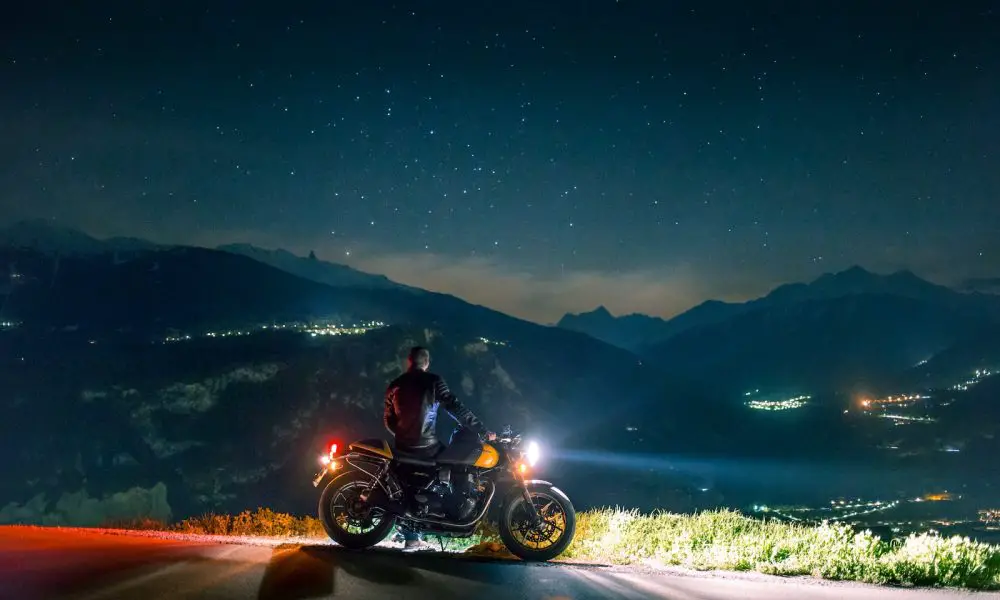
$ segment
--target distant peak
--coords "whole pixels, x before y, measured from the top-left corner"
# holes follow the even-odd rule
[[[826,273],[817,278],[813,283],[846,282],[868,281],[878,276],[870,271],[858,265],[854,265],[846,269],[839,271]]]
[[[556,325],[566,325],[570,323],[587,322],[592,323],[614,321],[615,317],[602,304],[592,311],[577,313],[566,313]]]
[[[836,274],[836,275],[853,276],[869,276],[874,274],[872,272],[859,265],[854,265],[850,267]]]

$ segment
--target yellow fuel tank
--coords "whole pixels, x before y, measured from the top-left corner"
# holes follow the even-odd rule
[[[474,464],[475,467],[482,468],[491,468],[497,465],[499,461],[499,452],[495,447],[485,442],[482,446],[482,452]]]

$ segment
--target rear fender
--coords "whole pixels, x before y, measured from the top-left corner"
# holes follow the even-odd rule
[[[387,459],[367,453],[350,452],[336,458],[350,466],[351,470],[363,473],[373,480],[392,462]],[[391,467],[382,475],[377,485],[390,499],[395,500],[401,497],[403,488],[398,478]],[[346,472],[345,470],[333,471],[325,468],[313,481],[313,486],[318,487],[321,482],[331,475],[335,478]]]
[[[403,488],[395,472],[391,467],[391,461],[368,454],[351,453],[343,458],[353,468],[364,473],[373,479],[388,466],[390,466],[378,482],[379,487],[383,490],[388,498],[395,500],[401,497]]]

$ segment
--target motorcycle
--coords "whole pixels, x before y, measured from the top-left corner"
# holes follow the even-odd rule
[[[471,537],[499,497],[498,526],[500,539],[513,554],[527,561],[548,561],[558,556],[568,547],[575,533],[576,514],[570,498],[550,482],[531,478],[530,473],[540,459],[540,446],[534,442],[525,442],[507,427],[492,444],[479,440],[473,449],[449,451],[458,446],[451,445],[434,458],[403,453],[382,439],[362,439],[349,444],[343,450],[336,442],[319,458],[323,466],[312,484],[316,488],[329,476],[333,477],[322,491],[318,508],[319,518],[329,538],[349,549],[369,548],[383,541],[397,524],[402,530],[456,538]]]

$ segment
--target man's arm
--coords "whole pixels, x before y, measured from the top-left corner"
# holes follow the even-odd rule
[[[481,421],[473,414],[471,410],[464,406],[450,390],[443,378],[437,377],[435,384],[435,397],[453,418],[463,426],[480,434],[485,434],[487,432]]]
[[[384,409],[384,425],[389,432],[395,435],[396,417],[394,407],[394,399],[396,390],[396,386],[390,385],[386,390],[385,394]]]

